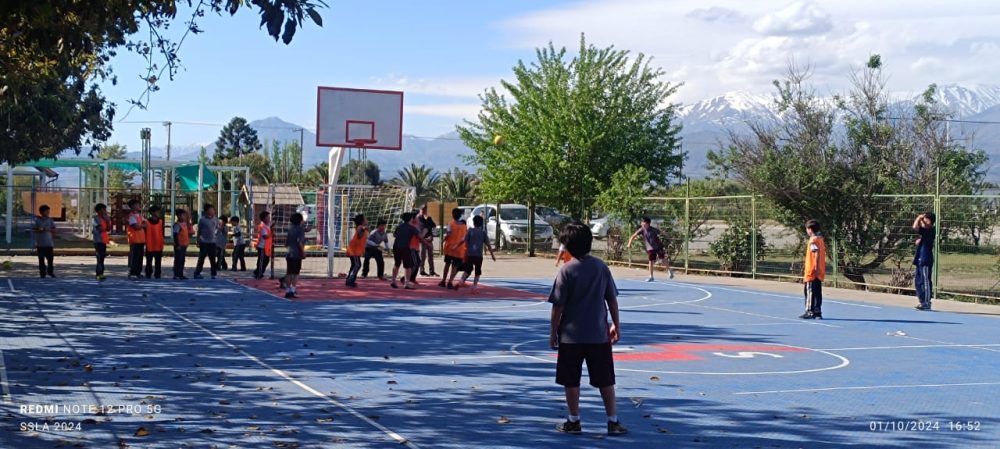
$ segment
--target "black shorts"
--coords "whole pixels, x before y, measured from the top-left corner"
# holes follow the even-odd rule
[[[665,259],[665,249],[660,249],[658,250],[647,250],[648,258],[649,262],[654,262],[659,259],[660,260]]]
[[[393,248],[394,264],[397,266],[401,265],[407,269],[415,267],[415,262],[412,256],[412,252],[409,247],[404,248]]]
[[[301,271],[302,262],[301,258],[286,257],[286,275],[299,275]]]
[[[461,258],[455,257],[449,255],[445,255],[444,258],[444,263],[447,265],[451,264],[452,265],[459,266],[459,268],[462,264],[462,260]]]
[[[615,376],[611,342],[596,344],[559,344],[556,372],[556,383],[565,387],[579,387],[582,375],[582,364],[586,361],[590,385],[599,388],[615,385]]]
[[[465,263],[464,270],[467,274],[474,270],[476,276],[482,276],[482,271],[483,257],[467,256]]]

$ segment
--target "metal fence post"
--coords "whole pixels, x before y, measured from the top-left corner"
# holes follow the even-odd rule
[[[688,178],[687,183],[685,197],[685,207],[684,230],[684,264],[685,274],[688,274],[689,266],[689,257],[690,229],[690,181]]]
[[[832,239],[831,245],[833,252],[833,287],[836,288],[838,287],[839,270],[839,260],[836,228],[834,226],[831,230],[831,235]]]
[[[752,279],[756,279],[757,275],[757,234],[756,207],[756,196],[752,194],[750,199],[751,201],[751,264],[751,275]]]
[[[940,253],[941,227],[940,223],[942,219],[941,215],[940,176],[940,168],[936,168],[936,187],[933,205],[936,217],[934,222],[935,230],[934,248],[932,250],[934,255],[933,274],[932,272],[933,279],[932,298],[937,299],[940,288],[939,283],[939,269],[941,261]]]

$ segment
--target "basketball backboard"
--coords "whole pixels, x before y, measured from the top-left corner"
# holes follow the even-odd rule
[[[327,87],[318,87],[316,146],[339,147],[360,147],[371,149],[401,150],[402,134],[403,92],[393,91]]]

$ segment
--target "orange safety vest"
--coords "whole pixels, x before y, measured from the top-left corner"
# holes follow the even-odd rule
[[[804,281],[809,282],[817,279],[822,282],[825,278],[826,253],[826,249],[823,237],[819,236],[812,236],[806,246],[805,252],[804,275]],[[815,253],[817,257],[814,260],[814,254],[811,249],[812,245],[816,245],[819,250]],[[817,276],[813,276],[814,269],[817,273]]]
[[[444,241],[444,251],[445,255],[453,257],[462,258],[465,256],[465,237],[467,233],[467,225],[453,220],[450,224],[450,230]]]
[[[253,247],[258,249],[261,236],[264,234],[264,230],[266,230],[266,236],[264,236],[264,255],[270,257],[273,250],[273,237],[270,226],[261,221],[257,227],[257,232],[252,242]]]
[[[100,221],[101,231],[101,237],[102,243],[106,245],[110,243],[110,238],[109,233],[111,226],[110,220],[102,216],[98,216],[98,220]]]
[[[358,231],[355,234],[350,241],[346,252],[348,256],[363,256],[364,254],[368,233],[366,229],[359,227]]]
[[[146,229],[146,251],[153,252],[162,252],[164,247],[164,220],[161,218],[157,224],[147,221],[148,225]]]
[[[129,244],[145,244],[146,240],[146,231],[140,227],[139,229],[134,229],[130,223],[133,217],[136,217],[136,222],[140,225],[147,220],[139,213],[133,212],[128,215],[129,222],[126,223],[127,239]]]
[[[175,241],[175,246],[187,247],[190,243],[190,237],[192,230],[192,226],[190,223],[182,222],[177,223],[181,225]]]

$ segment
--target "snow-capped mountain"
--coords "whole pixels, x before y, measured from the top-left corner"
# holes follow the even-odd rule
[[[723,95],[682,106],[677,114],[684,124],[685,128],[693,131],[721,126],[740,126],[748,121],[757,120],[767,120],[777,118],[774,109],[774,100],[771,96],[741,91],[734,91]]]
[[[935,96],[937,101],[944,106],[946,110],[950,111],[955,118],[966,118],[973,115],[982,113],[991,108],[1000,105],[1000,86],[980,85],[967,86],[953,84],[944,86],[939,86]]]

